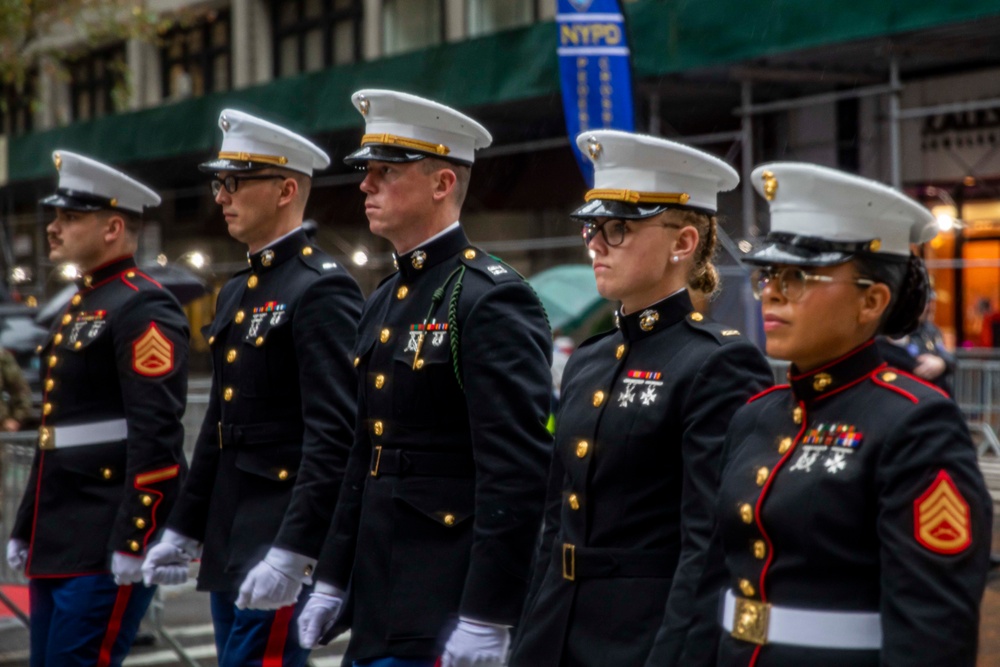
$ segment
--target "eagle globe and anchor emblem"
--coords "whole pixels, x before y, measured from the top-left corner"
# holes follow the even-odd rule
[[[592,4],[594,0],[568,0],[571,6],[576,10],[580,12],[584,12],[588,10]]]

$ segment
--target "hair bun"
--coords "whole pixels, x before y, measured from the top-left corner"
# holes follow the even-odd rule
[[[897,295],[897,299],[890,313],[883,324],[881,333],[894,338],[898,338],[908,334],[915,330],[925,309],[929,297],[930,287],[928,275],[921,259],[915,255],[911,254],[908,260],[905,273]]]

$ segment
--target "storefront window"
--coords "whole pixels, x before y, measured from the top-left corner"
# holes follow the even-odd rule
[[[97,50],[67,61],[66,65],[70,79],[70,95],[73,121],[84,121],[103,116],[125,108],[127,91],[125,74],[127,68],[124,42],[103,49]]]
[[[440,43],[443,37],[443,21],[442,0],[385,0],[383,7],[384,52],[386,56],[410,51]]]
[[[31,131],[33,124],[33,107],[36,95],[37,70],[27,72],[23,86],[19,87],[12,84],[3,87],[0,91],[0,134],[7,134],[13,136]]]
[[[468,32],[469,37],[492,33],[529,24],[536,19],[536,0],[466,0],[467,4]]]
[[[181,99],[231,89],[231,80],[230,16],[228,11],[209,12],[202,22],[192,27],[174,30],[165,35],[161,49],[162,91],[164,99]]]
[[[304,72],[315,71],[336,65],[354,62],[360,59],[362,5],[360,0],[272,0],[272,17],[274,29],[274,73],[276,77],[290,76]]]

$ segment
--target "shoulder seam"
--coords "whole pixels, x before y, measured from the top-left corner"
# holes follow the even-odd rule
[[[768,388],[758,393],[751,397],[747,401],[747,405],[773,392],[779,390],[790,389],[792,385],[788,384],[779,384]]]

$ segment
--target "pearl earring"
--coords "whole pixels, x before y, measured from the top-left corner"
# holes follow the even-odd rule
[[[671,258],[671,262],[676,264],[677,263],[679,262],[679,258],[677,255],[673,255]]]

